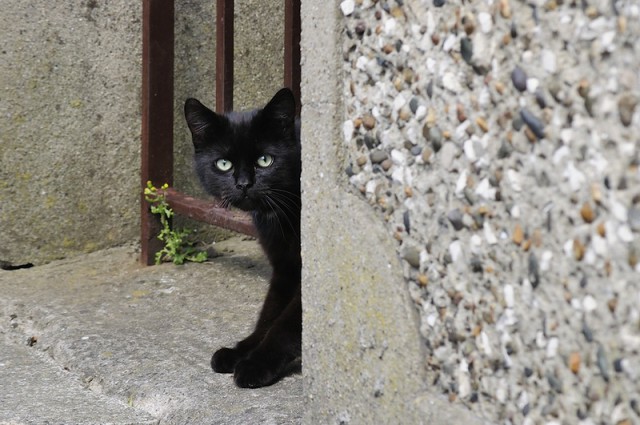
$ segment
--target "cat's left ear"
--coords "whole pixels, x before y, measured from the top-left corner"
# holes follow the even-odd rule
[[[192,135],[194,145],[198,145],[206,141],[206,137],[209,132],[218,130],[221,124],[218,116],[196,99],[191,98],[186,100],[184,110],[187,123]]]
[[[288,88],[283,88],[278,91],[264,108],[263,113],[267,116],[270,121],[279,123],[282,129],[286,132],[294,131],[296,107],[295,99],[292,91]]]

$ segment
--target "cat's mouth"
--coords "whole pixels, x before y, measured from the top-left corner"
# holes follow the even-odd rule
[[[233,203],[234,206],[242,210],[247,211],[251,211],[256,209],[256,203],[250,198],[246,195],[245,195],[235,200]]]

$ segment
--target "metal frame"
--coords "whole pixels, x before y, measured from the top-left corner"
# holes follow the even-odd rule
[[[149,180],[157,187],[165,183],[173,187],[173,134],[174,0],[143,0],[142,127],[141,168],[141,263],[149,265],[154,263],[154,254],[162,248],[162,243],[156,237],[160,229],[159,219],[150,212],[149,205],[144,199],[143,190]],[[222,113],[233,109],[233,88],[234,0],[216,0],[216,110]],[[188,196],[171,187],[165,191],[166,199],[175,213],[224,228],[255,236],[256,231],[247,213],[220,208],[217,202],[205,201]],[[285,30],[284,85],[292,89],[297,100],[298,115],[300,111],[300,0],[284,0],[285,14]]]

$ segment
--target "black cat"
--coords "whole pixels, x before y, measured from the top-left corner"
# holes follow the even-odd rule
[[[261,387],[275,383],[301,355],[302,312],[301,307],[300,200],[300,174],[301,170],[299,124],[295,117],[295,99],[290,89],[279,90],[264,108],[246,112],[231,112],[221,115],[213,112],[194,99],[188,99],[185,104],[185,116],[193,137],[196,170],[202,184],[208,193],[221,199],[225,206],[231,205],[250,212],[259,235],[259,240],[273,268],[269,289],[255,328],[252,334],[236,344],[234,348],[221,348],[213,354],[211,365],[215,372],[234,373],[234,380],[239,387]]]

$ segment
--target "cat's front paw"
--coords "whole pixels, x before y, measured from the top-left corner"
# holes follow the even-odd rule
[[[213,354],[211,361],[211,366],[214,371],[218,373],[233,373],[237,363],[240,359],[240,356],[237,350],[225,347],[218,350]]]
[[[256,359],[254,355],[240,361],[236,364],[234,374],[234,379],[237,386],[243,388],[257,388],[267,386],[276,382],[281,376],[282,368],[279,362],[274,364],[264,359]]]

